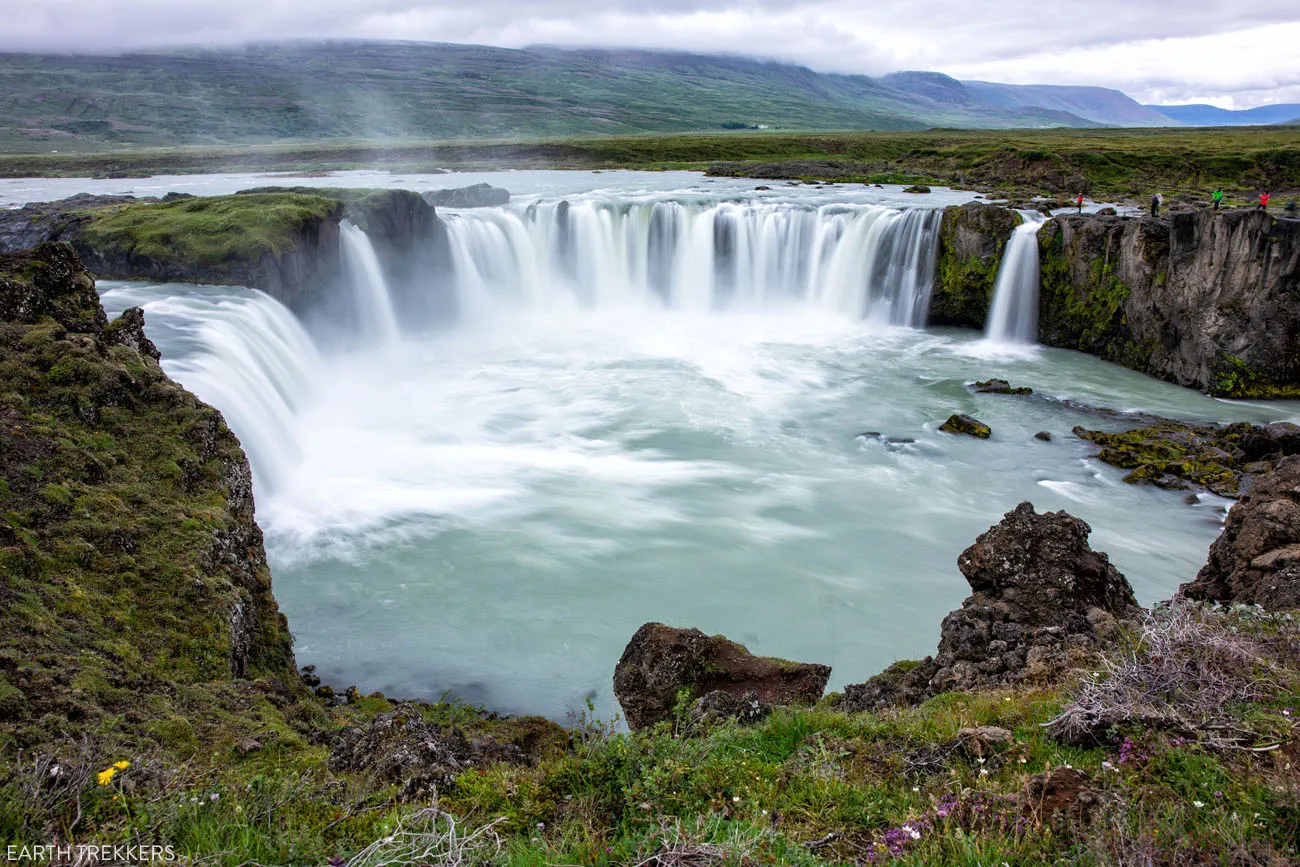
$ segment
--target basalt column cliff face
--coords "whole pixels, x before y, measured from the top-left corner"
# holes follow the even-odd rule
[[[200,742],[200,732],[236,707],[249,726],[258,725],[258,706],[283,723],[282,711],[306,696],[296,674],[288,627],[272,594],[261,531],[255,522],[250,466],[222,416],[166,376],[137,307],[108,323],[90,276],[67,244],[46,244],[27,252],[0,256],[0,739],[28,746],[57,737],[62,727],[116,731],[174,745]],[[246,725],[226,721],[226,736],[236,737]]]
[[[1261,211],[1239,210],[1218,213],[1202,210],[1173,214],[1169,221],[1078,215],[1059,216],[1049,221],[1039,234],[1042,281],[1039,338],[1048,345],[1078,349],[1176,383],[1226,397],[1300,397],[1300,221],[1275,218]]]

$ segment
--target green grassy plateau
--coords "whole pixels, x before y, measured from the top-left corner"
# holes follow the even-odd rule
[[[1210,192],[1218,186],[1230,191],[1300,190],[1300,130],[1280,128],[1170,130],[1045,130],[801,133],[760,132],[602,137],[580,139],[435,142],[336,142],[284,144],[250,147],[144,149],[94,154],[0,155],[0,176],[126,176],[177,173],[248,171],[320,171],[369,168],[397,170],[521,168],[703,170],[721,162],[720,171],[745,173],[760,164],[788,163],[791,176],[877,182],[929,181],[980,189],[1033,189],[1064,193],[1080,190],[1094,196],[1132,196],[1154,190]]]

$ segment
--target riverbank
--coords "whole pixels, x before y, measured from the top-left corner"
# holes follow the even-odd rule
[[[1014,195],[1047,193],[1069,198],[1081,191],[1093,198],[1133,198],[1141,201],[1154,191],[1205,197],[1217,187],[1246,202],[1259,190],[1271,190],[1278,205],[1300,188],[1300,133],[1292,128],[1081,130],[936,130],[913,132],[750,133],[659,135],[531,141],[369,142],[290,143],[255,147],[139,149],[90,154],[0,155],[0,177],[138,176],[155,174],[248,171],[314,172],[366,168],[404,171],[551,168],[591,170],[616,169],[686,169],[767,177],[782,176],[860,183],[942,183],[986,192],[1005,191]],[[763,170],[762,165],[788,164],[787,168]]]

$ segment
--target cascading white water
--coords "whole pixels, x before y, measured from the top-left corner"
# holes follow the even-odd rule
[[[104,295],[106,308],[143,304],[150,333],[171,349],[162,361],[167,372],[206,402],[220,408],[250,458],[259,492],[274,493],[299,462],[300,434],[296,413],[313,395],[321,362],[316,346],[298,319],[285,307],[265,294],[186,287],[187,292],[156,299],[134,298],[130,287]]]
[[[921,326],[928,304],[940,211],[845,203],[815,207],[794,200],[709,203],[698,190],[658,188],[602,176],[607,193],[555,188],[573,203],[446,213],[449,268],[381,261],[395,280],[391,298],[369,239],[350,226],[342,243],[351,279],[307,289],[298,301],[317,345],[290,311],[255,289],[100,283],[110,312],[140,304],[169,373],[222,410],[249,452],[279,601],[293,626],[300,661],[313,663],[326,681],[410,696],[451,694],[498,709],[563,716],[589,698],[607,708],[610,663],[645,620],[694,624],[741,639],[756,651],[832,664],[838,686],[863,679],[897,658],[932,651],[934,624],[968,592],[952,559],[1011,505],[1030,498],[1040,510],[1068,508],[1094,526],[1093,542],[1131,576],[1143,600],[1162,598],[1197,568],[1219,524],[1166,492],[1124,485],[1070,437],[1045,446],[1030,434],[1096,421],[1057,401],[981,404],[980,413],[1001,435],[978,443],[938,432],[936,422],[973,399],[960,384],[978,372],[1032,385],[1043,393],[1185,417],[1275,421],[1285,410],[1218,402],[1074,352],[1005,353],[972,369],[970,335],[862,327],[857,318]],[[456,291],[463,325],[419,332],[409,309],[420,294]],[[898,438],[854,438],[865,429]]]
[[[359,336],[382,346],[390,344],[398,339],[400,334],[397,317],[387,280],[377,254],[369,238],[363,230],[345,219],[340,226],[340,242],[342,259],[351,283],[351,297]]]
[[[771,203],[629,202],[625,200],[530,205],[527,209],[485,209],[446,216],[460,308],[470,318],[501,306],[538,308],[657,306],[700,311],[728,308],[753,311],[803,305],[856,318],[866,317],[893,324],[922,327],[928,310],[941,212],[937,209],[898,210],[870,205],[828,205],[817,207]]]
[[[1020,214],[1023,222],[1014,229],[1005,249],[996,279],[993,301],[989,312],[986,333],[987,340],[997,343],[1031,344],[1036,342],[1040,277],[1037,233],[1045,221],[1044,217],[1036,211],[1022,210]]]

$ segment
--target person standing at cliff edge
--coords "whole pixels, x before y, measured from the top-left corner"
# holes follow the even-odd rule
[[[1259,203],[1258,208],[1266,211],[1270,195],[1268,192],[1262,192],[1259,197]]]
[[[1158,193],[1153,196],[1151,202],[1151,213],[1152,217],[1158,217],[1161,204],[1162,204],[1163,198],[1161,194]]]
[[[1078,209],[1078,214],[1082,214],[1083,201],[1084,197],[1081,192],[1077,197],[1076,202]]]
[[[1223,193],[1221,189],[1217,189],[1212,193],[1213,208],[1216,212],[1220,209],[1223,197]]]

